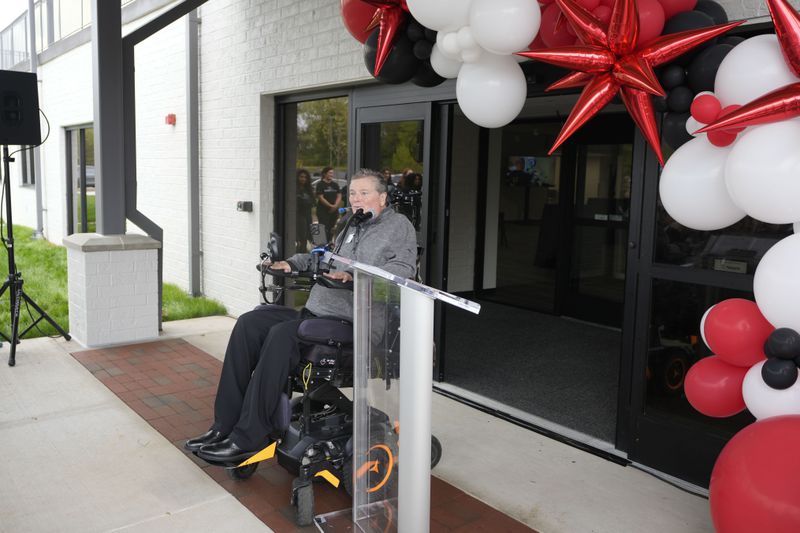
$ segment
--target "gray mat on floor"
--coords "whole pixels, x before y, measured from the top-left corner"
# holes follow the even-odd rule
[[[621,332],[553,316],[482,301],[482,311],[478,316],[456,309],[447,311],[446,334],[446,382],[463,388],[551,421],[609,442],[615,441]]]

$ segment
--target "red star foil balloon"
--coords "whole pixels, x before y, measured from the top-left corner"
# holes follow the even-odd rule
[[[600,21],[574,0],[555,0],[583,44],[575,46],[558,47],[542,50],[517,52],[518,55],[577,71],[549,86],[548,90],[586,85],[549,153],[553,152],[576,131],[599,112],[619,93],[628,111],[663,165],[663,157],[651,96],[665,94],[654,72],[654,68],[675,58],[742,23],[736,22],[663,36],[637,49],[638,29],[638,15],[634,0],[616,0],[607,30]]]
[[[722,118],[700,129],[697,133],[706,133],[712,131],[770,123],[791,119],[800,116],[800,83],[792,83],[764,95],[746,104]],[[788,4],[787,0],[766,0],[775,26],[776,32],[786,64],[792,70],[794,74],[800,76],[800,15]]]
[[[406,21],[407,14],[409,11],[405,0],[361,0],[370,5],[376,7],[376,14],[368,29],[380,26],[377,45],[374,75],[378,76],[393,46],[395,38],[399,29]]]

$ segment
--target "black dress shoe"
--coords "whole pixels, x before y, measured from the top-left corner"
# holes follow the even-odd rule
[[[210,429],[209,431],[195,438],[189,439],[185,442],[184,447],[187,451],[195,452],[205,445],[217,443],[225,439],[226,436],[220,432],[213,429]]]
[[[219,442],[202,446],[197,453],[199,457],[210,462],[225,463],[239,463],[253,455],[256,451],[245,450],[236,445],[229,437]]]

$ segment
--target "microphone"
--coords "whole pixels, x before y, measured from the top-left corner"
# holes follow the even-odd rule
[[[371,209],[365,212],[363,209],[359,208],[352,216],[355,224],[359,224],[364,222],[370,219],[374,216],[374,211]]]
[[[352,213],[353,223],[359,224],[373,217],[375,214],[374,210],[371,209],[365,212],[362,208],[359,208],[354,212],[352,207],[342,207],[338,209],[339,215],[343,215]]]

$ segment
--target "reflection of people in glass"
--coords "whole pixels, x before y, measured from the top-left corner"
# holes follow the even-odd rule
[[[332,239],[333,229],[338,218],[338,208],[342,206],[342,197],[340,189],[337,183],[333,180],[334,176],[334,170],[330,167],[326,167],[322,169],[322,177],[316,187],[317,208],[316,210],[319,223],[325,227],[327,239]]]
[[[521,157],[511,157],[509,163],[510,161],[509,169],[506,173],[506,183],[511,186],[525,186],[529,184],[531,179],[531,175],[525,171],[525,160]]]
[[[421,223],[421,210],[422,188],[423,179],[421,174],[413,172],[411,169],[407,169],[401,178],[396,189],[390,194],[390,200],[396,211],[406,216],[412,223],[418,231]]]
[[[312,222],[312,218],[311,213],[314,202],[314,198],[309,171],[300,168],[297,172],[296,197],[296,249],[298,253],[303,253],[307,251],[307,246],[310,239],[310,226]]]

